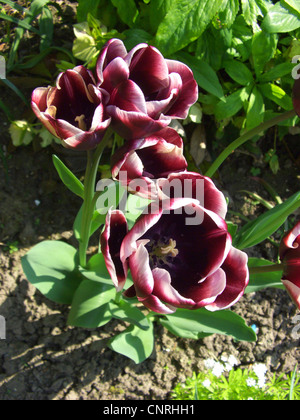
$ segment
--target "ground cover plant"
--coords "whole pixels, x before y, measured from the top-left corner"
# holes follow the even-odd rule
[[[299,224],[296,217],[300,201],[299,190],[282,200],[264,180],[259,179],[275,199],[275,205],[252,192],[246,193],[268,208],[260,216],[237,226],[227,215],[228,201],[212,180],[233,152],[242,147],[244,153],[263,155],[257,144],[270,128],[277,127],[273,145],[262,157],[273,175],[281,171],[277,150],[291,129],[297,130],[299,92],[296,54],[298,46],[299,11],[295,2],[219,2],[213,6],[202,2],[153,1],[131,2],[124,8],[124,2],[78,2],[72,54],[65,48],[52,45],[53,8],[61,12],[57,2],[32,2],[30,8],[10,3],[9,7],[23,14],[22,18],[11,17],[11,9],[3,8],[2,17],[9,24],[19,24],[14,43],[7,56],[9,74],[30,69],[48,58],[50,53],[64,54],[42,84],[37,84],[31,98],[31,106],[38,120],[15,120],[3,100],[1,106],[9,121],[13,146],[28,145],[37,138],[40,146],[61,145],[87,155],[85,176],[80,180],[58,155],[53,155],[53,164],[63,184],[83,201],[72,225],[76,244],[63,241],[43,241],[31,248],[22,259],[23,270],[28,280],[49,299],[69,306],[68,325],[87,329],[104,327],[114,319],[126,327],[107,341],[109,348],[139,363],[151,356],[155,347],[154,332],[157,324],[181,338],[199,340],[217,333],[242,341],[256,341],[255,331],[231,307],[244,295],[269,288],[286,289],[299,308]],[[39,39],[39,52],[33,57],[18,57],[20,36],[25,30],[34,32],[34,39]],[[213,141],[208,143],[210,158],[198,160],[199,144],[197,127],[202,121]],[[275,262],[259,257],[248,257],[245,250],[264,244],[270,240],[274,247]],[[23,100],[23,92],[10,80],[4,79],[6,86]],[[88,245],[96,233],[98,242],[91,256]],[[182,120],[186,132],[178,130],[178,120]],[[297,158],[287,146],[290,156],[297,167]],[[253,174],[260,175],[258,168],[250,168]],[[2,149],[3,164],[6,158]]]

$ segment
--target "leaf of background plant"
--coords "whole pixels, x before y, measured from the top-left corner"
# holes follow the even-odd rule
[[[83,198],[84,192],[84,187],[83,185],[78,179],[65,165],[56,155],[52,155],[53,161],[53,163],[57,171],[60,178],[66,187],[72,192],[82,198]]]
[[[135,0],[126,0],[124,3],[124,0],[111,0],[111,2],[117,9],[118,14],[121,20],[131,28],[135,22],[138,16],[139,12],[134,1]]]
[[[200,87],[206,91],[217,97],[221,100],[224,96],[223,89],[219,81],[218,77],[216,73],[210,65],[204,61],[196,58],[185,52],[180,52],[176,54],[176,59],[180,60],[189,66],[192,70],[194,74],[195,79]]]
[[[139,329],[147,330],[150,326],[149,322],[146,316],[137,307],[130,304],[126,302],[121,300],[118,304],[111,302],[109,304],[112,317],[118,319],[125,321],[137,326]]]
[[[269,99],[287,111],[292,110],[293,106],[291,97],[280,87],[277,85],[270,83],[266,84],[260,84],[258,85],[259,89],[265,97]]]
[[[65,304],[70,304],[74,294],[82,279],[77,270],[76,258],[77,250],[67,243],[58,241],[44,241],[34,246],[21,260],[23,270],[29,282],[33,284],[37,289],[49,299],[55,302]]]
[[[233,240],[233,245],[239,249],[245,249],[254,246],[263,241],[273,234],[285,221],[290,214],[300,207],[300,192],[298,192],[281,204],[278,205],[272,209],[264,213],[256,219],[248,223],[241,228]]]
[[[254,87],[249,99],[249,102],[247,110],[246,119],[246,127],[247,131],[248,131],[254,128],[260,124],[264,121],[264,115],[265,109],[264,100],[260,92],[257,88],[258,87]]]
[[[171,6],[174,0],[152,0],[150,1],[149,10],[149,16],[150,26],[153,34],[156,33],[158,27],[161,22],[164,18]]]
[[[225,101],[220,101],[217,105],[215,109],[215,116],[219,121],[233,116],[241,110],[244,104],[249,98],[250,91],[249,87],[245,87],[236,91],[232,94],[226,97]]]
[[[24,95],[17,86],[14,85],[10,80],[6,79],[1,79],[2,84],[3,83],[13,91],[23,102],[26,106],[29,106],[29,102],[28,101]]]
[[[277,43],[278,40],[276,35],[267,33],[262,31],[254,34],[252,41],[252,54],[254,67],[257,78],[263,72],[266,65],[274,56],[276,51]]]
[[[299,16],[290,12],[287,8],[283,7],[281,3],[278,2],[271,8],[269,10],[263,21],[261,26],[263,30],[269,33],[285,33],[293,31],[300,27],[300,21]]]
[[[53,22],[53,17],[52,13],[47,6],[42,9],[42,13],[41,16],[39,20],[39,27],[41,39],[40,44],[40,52],[41,52],[51,47],[52,42],[53,38],[53,31],[54,27]]]
[[[300,1],[298,0],[284,0],[281,2],[284,7],[286,5],[290,7],[295,11],[300,14]]]
[[[184,330],[189,330],[195,333],[206,333],[213,334],[215,333],[220,334],[229,335],[240,341],[256,341],[256,336],[253,330],[245,324],[245,320],[235,313],[229,310],[224,310],[213,312],[208,311],[204,308],[195,310],[183,309],[177,309],[175,313],[166,315],[167,319],[177,328]]]
[[[89,13],[95,17],[97,17],[97,10],[101,2],[101,0],[79,0],[77,9],[76,13],[78,22],[85,22],[87,19],[88,12]]]
[[[133,360],[137,364],[141,363],[151,355],[154,346],[153,325],[151,322],[150,326],[147,330],[143,330],[137,327],[132,325],[123,332],[113,337],[109,342],[108,347],[117,352]]]
[[[97,328],[103,326],[111,320],[111,315],[109,306],[109,302],[115,297],[116,291],[115,286],[110,286],[100,283],[93,282],[89,280],[82,280],[74,295],[68,318],[68,324],[79,327],[88,328]]]
[[[221,10],[219,13],[219,17],[222,24],[230,28],[234,21],[239,11],[239,0],[225,0],[223,3]]]
[[[295,65],[295,64],[288,62],[284,63],[282,63],[277,65],[273,68],[265,73],[259,76],[258,79],[261,83],[265,83],[275,81],[273,80],[279,79],[286,75],[291,74],[292,71]]]
[[[282,276],[282,271],[277,271],[262,273],[251,273],[250,269],[250,278],[249,283],[244,293],[250,293],[254,292],[270,287],[284,289],[284,287],[281,280]],[[260,258],[249,258],[248,263],[249,268],[253,267],[257,267],[271,265],[275,264],[273,262]]]
[[[195,41],[204,31],[213,18],[218,12],[224,0],[216,0],[212,2],[211,0],[173,0],[167,13],[158,28],[155,39],[155,44],[162,53],[166,55],[170,55],[183,48],[193,41]]]
[[[243,12],[243,15],[247,24],[250,26],[254,26],[256,24],[257,20],[257,16],[261,15],[261,12],[255,0],[241,0],[241,4]]]
[[[245,64],[237,60],[231,59],[233,60],[227,60],[224,64],[225,70],[230,77],[236,82],[243,86],[246,86],[254,82],[254,80],[251,72]]]
[[[107,270],[104,259],[103,254],[98,253],[98,254],[93,255],[89,260],[86,267],[85,268],[79,267],[79,270],[83,276],[91,281],[99,283],[102,283],[106,285],[111,286],[113,285],[111,278]]]

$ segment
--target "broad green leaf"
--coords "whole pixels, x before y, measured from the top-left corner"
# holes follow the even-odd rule
[[[89,26],[87,22],[83,22],[74,25],[73,27],[75,38],[73,43],[72,52],[75,57],[87,63],[91,62],[98,54],[99,52],[96,47],[96,42],[94,38],[91,33]]]
[[[126,0],[124,3],[124,0],[111,0],[111,2],[117,9],[118,14],[121,20],[130,27],[132,27],[136,20],[139,13],[134,0]]]
[[[217,105],[215,109],[215,115],[217,120],[221,120],[232,117],[239,112],[242,108],[245,102],[247,102],[250,94],[250,90],[248,86],[244,88],[240,89],[227,97],[224,102],[220,101]]]
[[[285,0],[281,1],[281,2],[284,7],[285,5],[291,8],[295,12],[300,14],[300,1],[298,0]]]
[[[77,270],[77,265],[76,258],[77,250],[71,246],[64,242],[56,241],[43,241],[35,246],[21,259],[24,272],[29,282],[33,284],[37,289],[49,299],[58,303],[69,304],[72,302],[73,296],[82,279]]]
[[[254,67],[257,77],[263,72],[266,65],[274,56],[276,51],[277,43],[277,36],[273,34],[269,34],[265,32],[261,31],[253,34],[252,45],[252,54]]]
[[[86,328],[97,328],[104,325],[112,319],[110,310],[109,303],[115,297],[116,293],[115,287],[106,285],[101,283],[97,283],[89,280],[83,280],[76,291],[73,298],[71,307],[68,318],[69,325]]]
[[[171,7],[171,4],[175,1],[173,0],[151,0],[149,7],[149,18],[151,29],[153,33],[156,33],[158,27]]]
[[[99,253],[92,256],[88,262],[86,267],[84,268],[80,267],[79,269],[82,275],[86,278],[90,280],[90,281],[97,282],[111,286],[113,285],[111,278],[108,272],[106,267],[105,262],[103,255]]]
[[[132,325],[129,327],[122,333],[112,338],[109,342],[108,347],[117,352],[133,360],[137,364],[141,363],[151,355],[154,346],[153,325],[151,322],[150,326],[147,330],[143,330],[137,327]]]
[[[76,14],[77,16],[77,21],[79,22],[83,22],[87,21],[87,16],[89,12],[93,16],[97,17],[97,11],[100,4],[102,0],[79,0]]]
[[[223,26],[231,27],[239,11],[239,0],[224,0],[223,4],[219,13],[219,18]]]
[[[227,73],[233,80],[241,85],[246,86],[254,82],[254,80],[251,72],[247,66],[247,65],[237,60],[228,60],[224,62],[225,70]]]
[[[270,287],[285,289],[281,281],[282,275],[282,271],[277,271],[262,273],[251,273],[251,268],[254,267],[273,265],[274,263],[264,259],[256,258],[249,258],[248,262],[248,266],[250,269],[250,276],[249,283],[244,293],[250,293],[254,292]]]
[[[160,320],[159,318],[159,323],[165,327],[165,328],[173,334],[177,336],[182,338],[193,339],[197,340],[205,337],[211,335],[210,333],[199,333],[186,329],[179,328],[170,321],[171,320],[161,318]]]
[[[263,241],[273,234],[285,221],[290,214],[300,207],[300,192],[298,192],[281,204],[278,205],[272,209],[264,213],[256,219],[248,223],[241,228],[233,241],[234,246],[240,249],[248,248],[256,245]]]
[[[264,117],[265,107],[263,98],[259,90],[255,87],[254,88],[249,98],[249,102],[247,110],[246,121],[246,127],[247,131],[248,131],[254,128],[260,124],[264,121]]]
[[[259,76],[258,79],[261,83],[265,83],[275,81],[273,80],[279,79],[286,75],[291,74],[293,69],[296,65],[294,63],[286,62],[287,63],[282,63],[277,65],[273,68],[265,73]]]
[[[138,44],[141,43],[148,43],[152,40],[153,36],[144,30],[139,28],[134,28],[123,31],[123,33],[126,37],[123,41],[128,51],[130,50]]]
[[[100,214],[96,209],[93,214],[91,225],[90,233],[89,237],[90,236],[96,232],[103,224],[104,226],[106,215],[104,214]],[[82,213],[83,207],[81,207],[75,219],[73,226],[74,235],[77,240],[80,240],[81,225],[82,217]],[[100,232],[99,230],[99,234],[100,236]]]
[[[173,0],[168,11],[159,26],[156,34],[155,43],[162,53],[166,55],[170,55],[183,48],[193,41],[195,41],[204,31],[213,18],[218,12],[224,0],[216,0],[212,2],[211,0]]]
[[[266,84],[261,84],[258,86],[263,95],[281,107],[285,110],[291,110],[293,107],[292,100],[290,96],[280,87],[277,85],[270,83]]]
[[[195,79],[200,87],[206,91],[219,98],[220,99],[224,97],[224,94],[222,86],[219,81],[218,77],[216,73],[210,65],[204,61],[191,56],[191,55],[184,52],[179,52],[181,53],[176,54],[176,58],[186,64],[192,69]]]
[[[166,315],[166,318],[177,328],[184,330],[189,330],[194,333],[221,334],[231,336],[240,341],[255,341],[256,337],[254,331],[246,325],[244,319],[235,313],[229,310],[224,310],[213,312],[208,311],[204,308],[195,310],[183,309],[178,309],[174,314]]]
[[[255,26],[257,19],[258,16],[262,14],[255,0],[241,0],[241,4],[243,12],[243,15],[247,24],[250,26]]]
[[[53,155],[53,162],[56,169],[60,178],[66,187],[72,192],[82,198],[83,198],[84,192],[84,187],[83,185],[78,179],[65,165],[56,155]]]
[[[112,317],[118,319],[128,322],[136,326],[141,329],[146,330],[150,327],[149,322],[146,316],[136,307],[126,302],[121,300],[118,304],[110,301],[110,309]]]
[[[295,10],[295,14],[291,13],[289,9],[282,6],[280,2],[278,2],[271,8],[269,10],[262,23],[262,29],[267,32],[272,33],[285,33],[293,31],[300,27],[300,21],[299,16]]]

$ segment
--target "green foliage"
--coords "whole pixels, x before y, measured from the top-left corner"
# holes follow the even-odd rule
[[[226,373],[219,376],[210,371],[206,370],[197,374],[194,372],[192,377],[187,379],[185,383],[176,385],[171,396],[173,400],[292,400],[300,400],[300,376],[296,367],[294,372],[284,377],[284,373],[278,376],[275,374],[265,383],[261,383],[261,376],[256,374],[254,370],[241,368],[231,369],[229,373]]]

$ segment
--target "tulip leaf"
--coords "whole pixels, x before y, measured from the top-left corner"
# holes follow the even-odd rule
[[[83,276],[91,281],[100,283],[112,286],[113,284],[110,276],[108,272],[106,267],[105,262],[103,255],[99,253],[92,256],[88,262],[86,267],[84,268],[80,267],[79,269],[81,273]]]
[[[167,320],[177,329],[191,331],[195,334],[199,333],[202,334],[214,334],[214,333],[232,336],[235,339],[241,341],[247,341],[251,342],[256,340],[256,336],[253,330],[245,324],[244,319],[235,313],[229,310],[222,310],[214,312],[211,312],[203,308],[197,310],[179,309],[173,314],[166,315]]]
[[[69,313],[68,320],[69,325],[86,328],[97,328],[104,325],[111,320],[112,316],[110,311],[109,302],[115,297],[116,291],[113,285],[108,286],[108,285],[84,279],[79,286],[74,295],[71,308]]]
[[[29,282],[33,284],[37,289],[49,299],[58,303],[69,304],[72,302],[73,296],[82,279],[77,269],[77,250],[67,243],[58,241],[43,241],[32,248],[22,259],[22,264],[23,270]]]
[[[277,271],[258,273],[251,273],[251,268],[264,266],[273,265],[274,263],[264,259],[256,258],[249,258],[248,262],[248,266],[250,269],[250,276],[249,283],[244,293],[250,293],[254,292],[270,287],[285,289],[283,285],[281,280],[282,276],[282,271]]]
[[[60,178],[66,187],[72,192],[82,198],[83,198],[84,192],[84,187],[83,185],[78,179],[66,166],[56,155],[53,155],[53,162],[56,169]]]
[[[141,329],[133,325],[129,326],[126,330],[118,335],[113,337],[109,342],[108,347],[113,350],[133,360],[137,364],[141,363],[150,356],[153,350],[154,346],[153,324],[151,322],[147,330]]]
[[[249,248],[258,244],[273,234],[284,223],[288,216],[300,207],[300,192],[298,192],[283,203],[264,213],[256,219],[249,222],[241,228],[233,240],[233,244],[236,248],[241,249]]]
[[[150,327],[149,322],[147,318],[140,309],[122,300],[117,304],[113,302],[110,302],[110,307],[111,313],[113,318],[119,319],[130,323],[136,326],[141,329],[146,330]]]
[[[160,319],[159,322],[169,331],[173,334],[177,336],[182,338],[193,339],[198,339],[206,337],[212,335],[209,333],[198,333],[191,330],[180,328],[169,320],[167,319]]]

